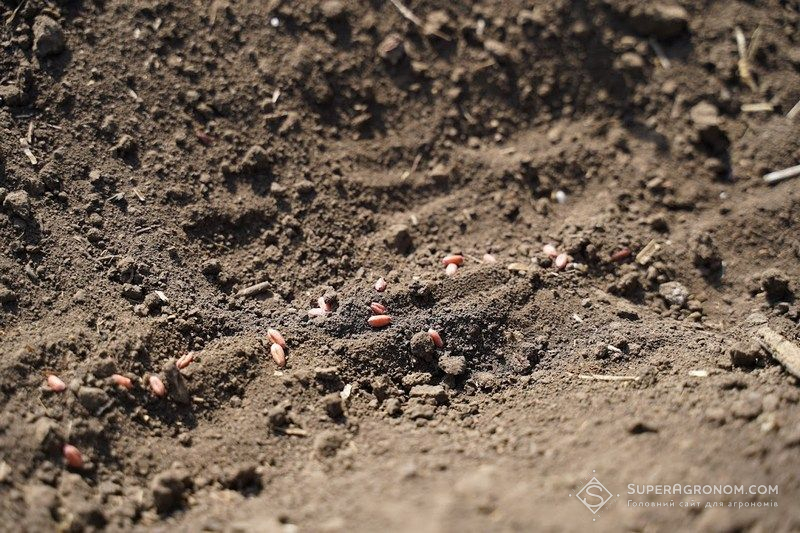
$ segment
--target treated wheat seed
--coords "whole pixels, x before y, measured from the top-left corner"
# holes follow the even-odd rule
[[[451,276],[455,274],[458,269],[458,265],[454,263],[449,263],[451,264],[447,264],[445,271],[446,275]]]
[[[454,264],[458,266],[462,265],[464,261],[464,256],[455,254],[453,255],[449,255],[443,258],[442,261],[443,265],[448,266],[446,265]]]
[[[559,253],[555,247],[551,244],[545,244],[543,247],[543,251],[546,255],[552,259],[552,258],[556,258],[559,254]]]
[[[277,330],[272,328],[268,328],[267,335],[270,341],[281,346],[281,347],[286,348],[286,342],[282,334]]]
[[[386,326],[390,324],[392,320],[391,316],[383,314],[375,315],[368,318],[368,324],[374,328],[378,328]]]
[[[611,261],[618,262],[622,261],[627,258],[631,255],[631,251],[628,247],[624,247],[619,250],[613,253],[610,257]]]
[[[377,315],[385,314],[387,310],[387,309],[383,304],[376,302],[372,302],[370,305],[370,310]]]
[[[318,307],[316,308],[312,308],[308,310],[308,316],[313,318],[325,316],[328,313],[323,309]]]
[[[381,292],[385,291],[387,287],[387,283],[383,277],[380,277],[376,282],[374,287],[377,292]]]
[[[326,300],[324,296],[323,296],[318,299],[318,302],[319,308],[323,310],[324,312],[329,313],[332,311],[332,305]]]
[[[154,395],[158,397],[166,397],[167,392],[166,388],[163,382],[159,377],[155,375],[151,375],[148,380],[151,389]]]
[[[483,259],[484,263],[496,263],[497,260],[496,260],[495,256],[489,253],[487,253],[483,255]]]
[[[286,364],[286,358],[284,349],[281,345],[277,344],[271,344],[270,351],[273,359],[279,368],[283,368]]]
[[[555,259],[555,266],[560,270],[565,268],[569,260],[569,258],[568,254],[564,253],[560,253]]]
[[[433,329],[429,329],[428,332],[435,346],[439,348],[443,348],[444,344],[442,339],[440,335],[437,331]]]
[[[62,392],[66,389],[66,385],[63,380],[56,376],[51,374],[47,378],[47,384],[50,389],[55,392]]]
[[[127,390],[131,390],[133,388],[133,384],[131,379],[125,376],[118,374],[113,374],[111,377],[112,381],[118,386]]]
[[[66,443],[63,447],[63,455],[65,459],[66,464],[71,468],[78,469],[82,468],[84,463],[82,455],[78,448],[74,446]]]
[[[178,359],[175,366],[179,369],[183,369],[193,362],[194,358],[194,352],[189,352]]]

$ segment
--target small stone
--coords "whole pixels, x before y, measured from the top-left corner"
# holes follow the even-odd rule
[[[792,291],[790,290],[788,278],[779,270],[775,268],[769,268],[762,273],[760,277],[760,287],[765,292],[768,299],[772,302],[790,300],[792,296]]]
[[[406,375],[402,377],[402,384],[406,387],[412,387],[418,385],[424,385],[430,383],[432,377],[430,373],[426,372],[413,372]]]
[[[320,10],[322,14],[325,18],[329,20],[333,20],[341,17],[345,12],[345,8],[343,3],[339,0],[325,0],[320,6]]]
[[[65,39],[64,34],[58,22],[46,15],[40,15],[36,17],[33,26],[33,37],[34,41],[33,46],[34,51],[38,57],[42,58],[59,54],[65,50]]]
[[[106,392],[102,389],[94,387],[81,386],[77,394],[78,400],[87,410],[93,414],[95,414],[109,402],[110,400]]]
[[[246,173],[266,171],[270,169],[270,158],[268,152],[262,147],[258,145],[254,145],[247,151],[238,165],[239,172]]]
[[[384,406],[385,411],[388,415],[393,417],[398,416],[402,413],[401,403],[399,399],[395,398],[390,398],[385,401]]]
[[[9,212],[21,218],[26,220],[31,217],[31,208],[29,196],[27,192],[23,190],[18,190],[7,194],[3,202],[3,207]]]
[[[416,385],[411,388],[410,393],[410,397],[415,398],[430,399],[439,404],[445,404],[448,400],[448,396],[442,385]]]
[[[267,416],[269,425],[274,429],[283,428],[289,425],[290,421],[288,414],[292,404],[287,400],[267,410]]]
[[[154,503],[156,510],[159,514],[165,514],[183,507],[184,503],[184,496],[186,492],[191,486],[191,480],[187,474],[181,471],[174,470],[161,473],[154,478],[151,484],[151,489]]]
[[[413,247],[413,243],[411,235],[407,226],[402,224],[397,224],[390,227],[385,234],[384,241],[388,248],[400,254],[405,255],[409,253]]]
[[[439,368],[449,375],[457,376],[463,374],[466,369],[466,360],[464,356],[447,356],[447,355],[439,358],[438,364]]]
[[[759,345],[755,340],[744,342],[739,342],[735,344],[728,349],[728,353],[731,363],[734,367],[749,368],[753,368],[758,365],[761,358],[761,349]]]
[[[689,297],[689,292],[687,288],[679,282],[671,281],[672,282],[667,282],[660,285],[658,290],[661,297],[671,305],[682,307],[686,304]]]
[[[335,392],[323,396],[322,403],[326,412],[331,419],[340,419],[344,414],[344,407],[340,393]]]
[[[650,35],[658,39],[670,39],[678,36],[687,29],[689,18],[688,12],[678,4],[666,4],[646,2],[635,7],[631,12],[631,21],[635,30],[644,35]]]
[[[177,402],[183,404],[191,404],[191,398],[186,381],[186,380],[177,367],[174,361],[169,361],[164,366],[164,373],[167,383],[167,389],[169,392],[169,396]]]
[[[208,259],[202,263],[201,270],[204,275],[211,276],[215,276],[219,274],[222,269],[220,261],[216,259]]]
[[[638,54],[634,52],[624,52],[615,62],[615,66],[620,70],[621,70],[633,73],[641,72],[645,65],[644,59]]]
[[[410,341],[412,354],[419,359],[425,361],[431,361],[436,352],[436,347],[427,331],[414,333]]]
[[[329,430],[324,430],[314,440],[313,446],[314,454],[320,458],[329,458],[335,456],[338,451],[345,443],[345,436],[337,431]]]
[[[700,102],[690,109],[690,118],[701,142],[716,150],[721,151],[725,149],[729,143],[727,135],[721,126],[723,122],[719,114],[717,107],[710,103],[706,102]]]
[[[756,393],[748,393],[731,404],[730,410],[733,417],[748,420],[753,420],[761,414],[763,409],[761,396]]]

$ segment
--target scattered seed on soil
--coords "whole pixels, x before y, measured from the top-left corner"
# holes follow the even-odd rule
[[[618,262],[622,261],[627,258],[631,255],[631,251],[628,247],[624,247],[614,253],[610,257],[611,261]]]
[[[163,382],[159,377],[155,375],[151,375],[148,380],[151,389],[154,395],[158,397],[166,397],[167,392],[166,388]]]
[[[548,257],[552,258],[556,258],[559,254],[559,253],[555,247],[551,244],[545,244],[543,247],[543,251]]]
[[[318,307],[316,308],[312,308],[308,310],[308,316],[314,318],[319,317],[326,316],[327,312],[323,309]]]
[[[284,349],[281,345],[277,344],[271,344],[270,351],[273,359],[279,368],[283,368],[286,364],[286,358]]]
[[[458,269],[458,265],[454,263],[449,263],[451,264],[448,264],[445,270],[446,275],[451,276],[455,274]]]
[[[428,332],[432,340],[436,347],[441,348],[445,347],[442,339],[440,335],[437,331],[433,329],[429,329]]]
[[[374,328],[378,328],[386,326],[390,324],[392,320],[391,316],[387,315],[375,315],[368,318],[368,324]]]
[[[556,257],[555,262],[555,266],[560,270],[565,268],[569,260],[569,256],[565,253],[561,253]]]
[[[483,259],[484,263],[496,263],[497,261],[494,255],[487,253],[483,255]]]
[[[194,352],[190,352],[180,357],[176,362],[176,367],[179,369],[183,369],[193,362],[194,358]]]
[[[380,277],[376,282],[374,287],[377,292],[381,292],[385,291],[387,287],[387,283],[383,277]]]
[[[268,328],[267,335],[270,341],[281,346],[281,347],[285,348],[287,347],[285,339],[281,333],[277,330],[272,328]]]
[[[47,384],[50,389],[55,392],[62,392],[66,389],[66,385],[63,380],[56,376],[51,374],[47,378]]]
[[[125,376],[118,374],[113,374],[111,377],[112,381],[118,386],[127,390],[131,390],[133,388],[133,384],[131,379]]]
[[[454,264],[458,266],[462,265],[464,261],[464,257],[461,255],[448,255],[442,259],[442,263],[446,266],[449,265]]]
[[[323,310],[324,312],[329,313],[332,311],[332,305],[328,302],[326,300],[324,296],[318,299],[318,302],[319,308]]]
[[[81,453],[78,448],[74,446],[66,443],[63,447],[63,455],[66,463],[70,468],[79,469],[83,467],[84,461]]]
[[[376,302],[372,302],[370,305],[370,310],[377,315],[385,314],[387,310],[387,309],[383,304]]]

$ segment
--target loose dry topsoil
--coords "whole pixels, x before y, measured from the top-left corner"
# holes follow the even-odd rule
[[[800,4],[795,1],[583,0],[567,1],[199,0],[2,0],[0,15],[0,529],[35,531],[491,531],[632,530],[797,531],[800,527],[800,392],[797,378],[760,333],[782,336],[785,348],[800,343],[800,176],[768,186],[762,175],[800,163],[800,54]],[[629,495],[628,484],[778,485],[778,495]],[[576,500],[576,490],[594,476],[615,496],[596,516]],[[284,334],[287,364],[280,369],[270,354],[269,327]],[[368,326],[371,301],[385,305],[393,323],[380,329]],[[449,277],[441,261],[448,254],[463,254],[463,264]],[[68,466],[63,445],[76,446],[84,464]],[[151,375],[165,382],[166,398],[152,393]],[[321,296],[332,312],[309,317]],[[67,386],[57,393],[46,384],[52,374]],[[130,391],[114,383],[114,373],[131,379]],[[195,359],[181,370],[173,364],[191,351]],[[444,347],[434,346],[429,328],[439,331]],[[542,251],[547,243],[563,258]]]

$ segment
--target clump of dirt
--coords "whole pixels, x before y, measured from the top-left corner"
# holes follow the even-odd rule
[[[800,518],[791,504],[798,497],[798,376],[759,332],[768,330],[790,346],[800,343],[799,193],[796,177],[769,187],[761,176],[800,161],[800,123],[791,111],[800,97],[799,9],[787,2],[642,3],[625,0],[526,2],[250,2],[99,2],[5,1],[0,35],[0,261],[0,516],[29,530],[126,530],[176,527],[190,530],[577,529],[592,517],[569,492],[591,469],[618,497],[595,525],[609,529],[796,529]],[[682,508],[655,513],[624,505],[628,483],[706,484],[780,485],[779,496],[750,496],[747,503],[781,505],[741,510]],[[270,327],[283,334],[285,363],[271,354]],[[370,326],[367,318],[384,307],[392,323]],[[441,258],[461,254],[464,263],[448,273]],[[737,27],[745,39],[743,57],[737,45]]]

